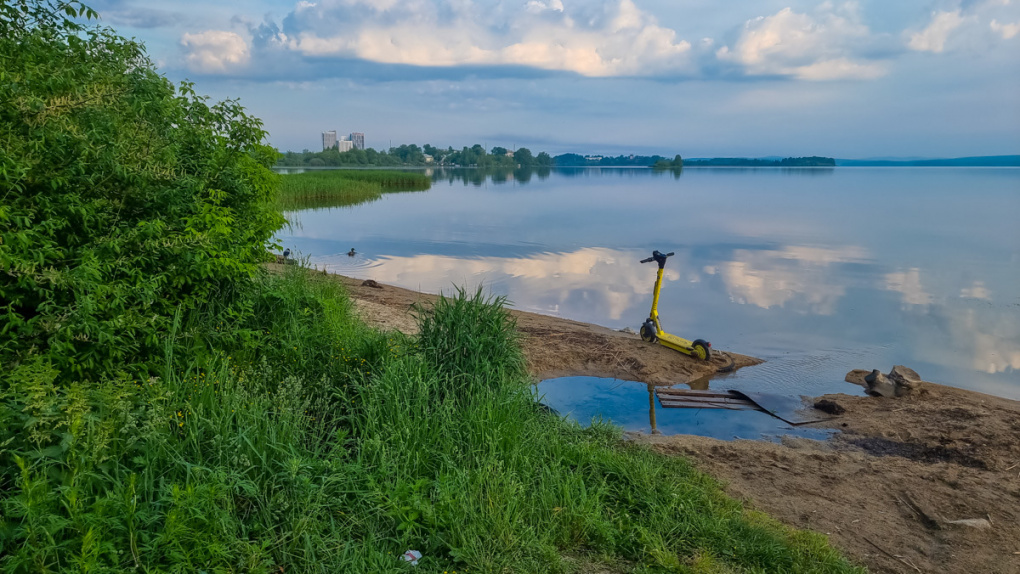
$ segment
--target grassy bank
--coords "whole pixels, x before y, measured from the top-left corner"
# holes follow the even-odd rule
[[[428,190],[431,186],[431,178],[425,174],[395,171],[337,170],[322,170],[283,176],[278,202],[279,209],[286,211],[322,207],[350,206],[379,199],[385,192],[418,191]]]
[[[164,347],[161,373],[149,379],[112,378],[95,385],[63,381],[42,362],[20,365],[0,392],[0,485],[0,567],[5,572],[100,571],[319,572],[395,572],[407,570],[397,557],[409,548],[424,552],[419,572],[566,572],[596,564],[621,572],[855,572],[819,535],[789,530],[725,497],[716,483],[684,462],[621,443],[618,428],[597,424],[587,430],[540,411],[533,402],[513,328],[499,302],[463,294],[418,311],[422,335],[416,339],[369,330],[352,313],[350,301],[334,282],[293,269],[284,274],[259,276],[249,296],[251,314],[234,324],[213,308],[178,323]]]

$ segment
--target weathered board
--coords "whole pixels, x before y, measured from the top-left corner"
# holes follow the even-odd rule
[[[803,407],[799,398],[781,395],[731,390],[718,391],[664,388],[655,390],[662,408],[706,408],[736,410],[759,410],[795,426],[828,420],[834,417],[804,412]]]

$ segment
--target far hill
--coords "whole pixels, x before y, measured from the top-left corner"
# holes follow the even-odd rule
[[[1020,167],[1020,155],[1002,155],[1000,156],[980,156],[945,159],[907,159],[903,160],[869,159],[854,160],[848,159],[835,159],[836,166],[859,167],[871,166],[878,167]]]
[[[807,157],[776,159],[732,158],[690,159],[684,160],[684,167],[833,167],[837,165],[836,160],[826,157],[813,156]]]

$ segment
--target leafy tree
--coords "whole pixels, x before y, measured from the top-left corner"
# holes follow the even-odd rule
[[[237,100],[211,104],[186,82],[176,88],[156,71],[139,43],[115,35],[112,30],[76,22],[96,19],[96,13],[76,1],[21,0],[0,4],[0,186],[0,363],[8,368],[39,354],[64,373],[90,379],[147,360],[166,334],[176,312],[194,309],[212,300],[227,302],[267,257],[267,243],[283,221],[272,205],[279,179],[269,168],[278,157],[265,143],[262,122],[247,115]]]
[[[492,147],[491,154],[494,156],[506,156],[508,149],[504,147],[497,147]]]
[[[530,150],[523,147],[518,149],[514,153],[514,159],[516,163],[522,166],[529,166],[533,164],[534,158]]]
[[[423,153],[421,148],[414,144],[404,144],[396,148],[391,148],[389,151],[390,155],[396,157],[401,163],[408,164],[420,164],[424,163]]]
[[[535,159],[535,165],[541,167],[551,167],[553,164],[553,158],[547,153],[543,151],[538,154]]]

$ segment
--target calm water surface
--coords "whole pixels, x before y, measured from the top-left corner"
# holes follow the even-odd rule
[[[388,194],[381,200],[355,207],[304,211],[288,214],[295,226],[279,237],[283,244],[334,272],[431,292],[481,284],[490,292],[507,295],[516,308],[619,328],[637,328],[649,312],[655,265],[638,263],[654,249],[677,252],[668,262],[659,310],[666,330],[685,337],[709,339],[714,345],[768,360],[712,385],[779,393],[816,395],[829,392],[860,392],[842,379],[849,369],[910,365],[925,379],[1020,400],[1020,168],[838,168],[834,169],[688,169],[678,174],[640,169],[561,169],[539,175],[487,175],[480,171],[436,172],[431,192]],[[556,391],[558,410],[569,411],[587,399]],[[599,408],[579,407],[578,418],[591,417]],[[353,246],[359,255],[345,255]]]

